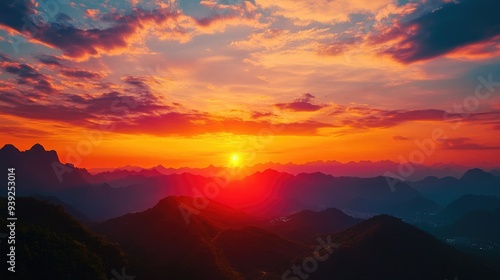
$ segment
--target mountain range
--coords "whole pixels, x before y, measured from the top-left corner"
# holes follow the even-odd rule
[[[70,279],[104,279],[105,270],[114,271],[113,267],[123,267],[134,277],[146,279],[282,279],[292,271],[308,275],[309,279],[419,279],[497,279],[497,272],[443,243],[427,233],[396,218],[385,215],[375,217],[365,221],[356,221],[355,225],[337,233],[323,233],[316,237],[316,243],[304,244],[290,240],[271,230],[267,230],[255,225],[256,221],[241,211],[213,202],[207,207],[207,211],[193,217],[187,224],[177,207],[182,203],[194,208],[190,197],[167,197],[148,210],[111,219],[93,226],[92,231],[106,237],[97,240],[75,220],[65,213],[63,208],[30,198],[20,200],[26,209],[36,210],[38,214],[24,222],[28,231],[40,228],[51,231],[55,239],[47,239],[47,244],[63,241],[80,240],[78,244],[96,252],[87,257],[77,255],[82,251],[75,251],[59,264],[65,266],[58,271],[48,271],[52,276],[67,273],[78,275],[78,267],[89,267],[86,273]],[[311,221],[299,217],[327,221],[326,217],[336,217],[343,214],[335,209],[329,209],[325,212],[303,212],[287,218],[300,227],[306,227]],[[22,241],[28,244],[39,241],[41,236],[34,234],[26,234]],[[46,249],[42,255],[48,260],[58,256],[59,251]],[[304,262],[323,256],[311,270]],[[44,260],[35,254],[30,259],[44,265]],[[73,245],[65,244],[56,250],[70,250]],[[101,251],[111,244],[107,239],[120,245]],[[111,258],[105,261],[95,261],[98,256]],[[30,250],[45,250],[32,245]],[[74,260],[80,266],[68,265]],[[301,271],[293,268],[302,267]]]
[[[491,195],[500,197],[500,177],[496,177],[492,173],[486,172],[480,169],[475,168],[469,170],[460,178],[447,177],[443,178],[432,177],[428,177],[423,180],[409,183],[409,185],[427,197],[442,205],[445,205],[456,199],[466,194],[485,195]]]
[[[5,145],[0,151],[0,168],[16,167],[16,189],[23,223],[18,229],[20,242],[28,245],[20,250],[19,258],[34,268],[46,266],[48,260],[59,260],[61,265],[47,271],[47,275],[72,275],[72,279],[107,279],[110,272],[126,268],[140,279],[307,279],[400,279],[498,279],[500,259],[498,232],[500,204],[500,178],[493,173],[477,169],[468,170],[460,178],[431,176],[417,181],[400,181],[382,176],[366,177],[338,176],[317,172],[295,174],[269,169],[230,178],[220,172],[213,176],[186,173],[166,175],[157,169],[115,170],[93,174],[84,169],[61,163],[55,151],[47,151],[39,144],[23,152],[11,145]],[[26,279],[34,279],[33,271],[21,270]],[[3,197],[0,206],[5,211],[6,201]]]
[[[271,162],[257,164],[244,167],[246,175],[269,169],[294,175],[302,173],[310,173],[319,172],[334,176],[345,176],[367,178],[381,176],[399,175],[400,163],[388,160],[380,161],[370,161],[348,162],[344,163],[332,160],[333,161],[318,161],[301,164],[288,163],[284,164]],[[157,172],[166,175],[187,173],[209,177],[213,176],[224,171],[226,168],[212,165],[202,168],[192,168],[188,167],[174,168],[167,168],[160,164],[156,166],[148,168],[128,165],[116,168],[93,168],[88,171],[93,174],[99,174],[116,177],[122,175],[126,175],[126,171],[133,172],[139,172],[152,173]],[[406,180],[413,181],[418,181],[430,176],[440,177],[453,177],[458,178],[471,168],[459,165],[439,163],[428,166],[416,164],[413,164],[414,170],[411,175],[405,177]],[[500,166],[499,170],[491,169],[491,172],[500,178]]]
[[[187,173],[166,175],[154,170],[123,171],[109,172],[93,175],[85,170],[61,163],[55,151],[46,151],[42,146],[37,144],[27,151],[21,152],[11,145],[5,145],[0,151],[0,167],[16,166],[18,184],[24,186],[18,190],[21,195],[34,195],[53,196],[81,211],[84,215],[93,220],[102,220],[132,212],[142,211],[153,205],[162,197],[183,195],[188,196],[204,196],[233,207],[241,209],[253,215],[270,218],[287,215],[306,209],[318,211],[333,207],[354,213],[370,213],[370,215],[385,213],[411,219],[422,213],[435,213],[452,201],[466,194],[489,195],[500,196],[500,178],[479,169],[469,170],[460,178],[447,177],[443,178],[429,177],[421,181],[388,183],[393,179],[381,176],[369,178],[347,177],[337,177],[319,172],[309,173],[302,173],[295,175],[270,169],[254,173],[239,179],[223,177],[209,177]],[[216,195],[211,194],[206,192],[215,191]]]

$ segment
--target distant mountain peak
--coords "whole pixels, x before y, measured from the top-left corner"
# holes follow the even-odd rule
[[[190,199],[192,200],[193,199],[185,196],[168,196],[163,198],[152,208],[157,207],[159,207],[169,205],[177,205],[181,203]]]
[[[19,150],[12,144],[5,144],[0,150],[0,151],[9,152],[19,152]]]
[[[159,200],[151,209],[160,210],[171,209],[178,208],[179,205],[183,203],[188,203],[191,198],[183,196],[168,196]]]
[[[271,175],[277,174],[281,174],[282,173],[274,169],[270,168],[267,169],[263,171],[256,172],[256,174]]]
[[[490,173],[478,168],[474,168],[467,171],[464,174],[460,179],[463,180],[467,180],[486,179],[490,179],[494,177],[493,174]]]
[[[402,230],[407,230],[411,228],[413,229],[414,227],[406,223],[399,218],[389,215],[385,214],[381,214],[373,217],[369,219],[358,225],[362,229],[364,229],[359,232],[367,231],[372,232],[399,232]],[[354,227],[351,229],[355,229],[358,227]]]
[[[45,148],[41,145],[41,144],[37,143],[35,144],[31,147],[29,151],[34,152],[46,152]]]
[[[5,145],[0,151],[0,168],[6,168],[13,165],[19,173],[27,175],[18,178],[18,184],[24,186],[20,191],[23,195],[29,194],[44,193],[48,191],[52,191],[59,190],[71,187],[82,186],[89,183],[85,178],[89,178],[89,174],[83,170],[74,171],[74,170],[69,171],[66,169],[71,168],[69,164],[63,164],[61,163],[55,150],[46,150],[41,144],[37,143],[28,150],[20,151],[13,145],[9,144]]]

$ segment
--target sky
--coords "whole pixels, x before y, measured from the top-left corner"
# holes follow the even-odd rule
[[[263,162],[300,163],[319,160],[356,161],[408,161],[425,164],[450,163],[481,167],[500,167],[500,0],[431,0],[409,1],[371,0],[283,0],[267,1],[253,0],[85,1],[78,2],[66,0],[24,1],[5,0],[0,2],[0,136],[3,143],[11,143],[24,151],[36,143],[57,151],[61,161],[88,168],[134,165],[149,167],[159,164],[172,167],[203,167],[211,164],[219,166],[234,164],[236,154],[239,164],[250,165]]]

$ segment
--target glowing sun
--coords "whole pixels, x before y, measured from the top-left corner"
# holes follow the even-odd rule
[[[230,165],[235,167],[240,165],[241,159],[239,155],[235,153],[234,153],[230,155]]]

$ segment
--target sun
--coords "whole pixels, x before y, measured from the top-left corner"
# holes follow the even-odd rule
[[[240,160],[240,155],[239,155],[235,153],[234,153],[230,155],[230,165],[234,167],[239,166],[240,164],[241,158]]]

